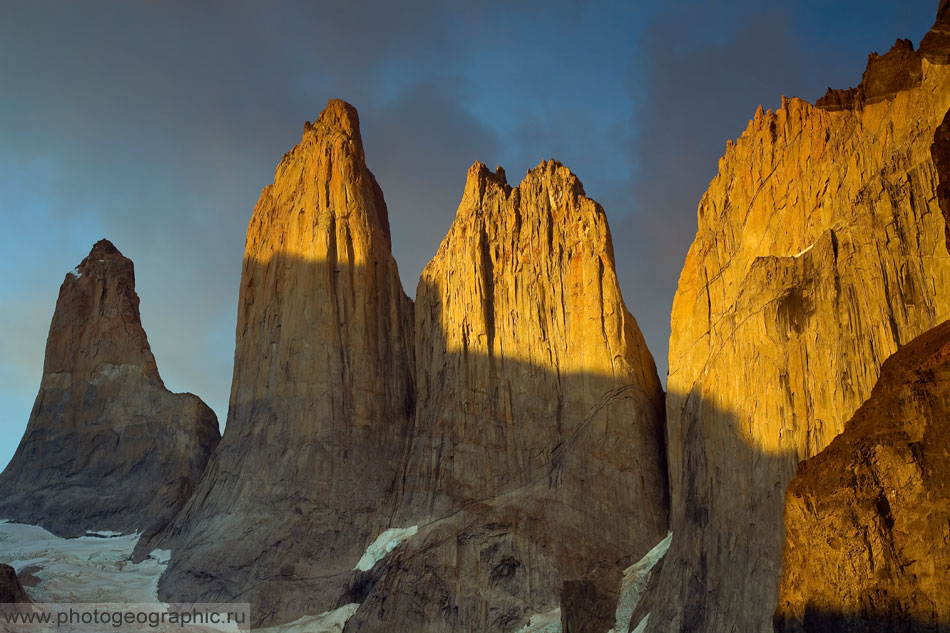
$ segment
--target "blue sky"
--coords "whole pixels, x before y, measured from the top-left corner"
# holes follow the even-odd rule
[[[937,1],[740,1],[436,3],[282,2],[51,2],[34,0],[0,5],[0,247],[8,262],[0,287],[0,465],[7,463],[23,433],[40,381],[46,336],[60,283],[99,238],[107,237],[135,262],[143,322],[167,387],[197,393],[225,420],[231,378],[238,285],[246,225],[261,189],[272,180],[274,167],[331,97],[344,98],[359,109],[367,160],[385,192],[393,235],[393,248],[408,295],[453,220],[468,166],[476,160],[504,166],[513,185],[541,159],[557,158],[579,175],[588,194],[604,206],[612,229],[619,275],[628,307],[640,323],[661,374],[665,375],[670,306],[683,258],[695,231],[696,207],[728,139],[737,137],[758,106],[777,108],[782,94],[814,100],[827,88],[857,85],[869,51],[885,52],[898,36],[918,41],[933,22]]]

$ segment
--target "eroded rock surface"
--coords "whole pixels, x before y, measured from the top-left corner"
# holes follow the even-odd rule
[[[801,464],[786,493],[784,562],[778,607],[775,619],[776,631],[798,633],[836,630],[859,631],[950,631],[950,386],[950,322],[946,322],[909,342],[885,362],[871,395],[845,427],[844,432],[822,451]]]
[[[674,299],[667,404],[671,471],[673,543],[664,563],[647,629],[651,631],[768,631],[780,577],[784,491],[799,460],[818,454],[833,439],[871,391],[883,361],[901,345],[946,319],[950,310],[950,255],[947,250],[945,214],[937,188],[950,174],[931,154],[936,132],[950,107],[950,68],[904,50],[895,59],[913,59],[908,77],[920,70],[919,82],[898,83],[895,93],[836,110],[815,107],[798,99],[784,100],[778,112],[758,112],[736,143],[729,143],[716,176],[700,203],[697,235],[689,251]]]
[[[42,526],[59,536],[80,536],[89,531],[141,532],[170,521],[200,477],[220,436],[214,413],[193,394],[173,394],[164,388],[139,317],[139,299],[134,290],[134,265],[109,242],[103,239],[63,282],[49,331],[41,386],[23,438],[11,462],[0,476],[0,518]]]
[[[585,195],[580,181],[565,167],[551,160],[531,170],[518,187],[510,188],[501,169],[492,172],[478,162],[470,169],[455,223],[420,279],[415,306],[416,414],[397,515],[399,525],[422,524],[418,533],[392,552],[364,581],[363,605],[348,624],[347,631],[511,631],[528,623],[529,616],[557,609],[565,582],[604,582],[603,621],[612,624],[622,570],[661,540],[667,529],[667,489],[663,442],[663,395],[652,359],[635,322],[625,307],[617,282],[611,240],[603,210]]]
[[[387,211],[381,190],[366,166],[356,110],[341,101],[331,101],[314,125],[307,124],[301,142],[282,158],[271,184],[263,190],[249,224],[240,292],[234,374],[226,432],[205,477],[175,526],[153,541],[175,552],[159,588],[168,599],[248,601],[259,625],[285,621],[333,610],[366,546],[390,523],[395,482],[405,451],[405,440],[413,407],[411,302],[403,292],[391,253]]]

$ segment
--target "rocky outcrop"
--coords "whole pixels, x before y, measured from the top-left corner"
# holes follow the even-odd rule
[[[471,167],[455,222],[420,280],[415,306],[416,413],[396,522],[420,527],[418,534],[408,539],[364,579],[363,605],[346,627],[354,631],[512,631],[526,624],[531,614],[547,613],[558,607],[563,585],[576,581],[595,593],[597,578],[605,583],[600,609],[605,622],[612,622],[622,569],[662,539],[667,529],[667,488],[663,441],[662,393],[655,366],[635,322],[624,305],[617,282],[611,240],[603,210],[585,195],[580,181],[564,166],[550,160],[531,170],[518,187],[509,187],[502,169],[492,172],[479,162]]]
[[[27,603],[32,602],[26,593],[18,579],[14,568],[5,564],[0,564],[0,604]]]
[[[393,493],[413,407],[411,302],[403,292],[391,253],[387,210],[380,188],[366,166],[356,110],[341,101],[331,101],[314,125],[306,124],[301,142],[282,158],[271,185],[264,188],[249,224],[241,282],[234,373],[226,432],[203,481],[173,528],[153,539],[175,553],[160,585],[160,595],[172,600],[235,600],[251,602],[259,625],[333,610],[366,546],[390,523]]]
[[[192,394],[174,394],[165,389],[140,321],[139,300],[134,287],[134,266],[109,242],[103,239],[63,282],[49,331],[41,386],[23,438],[11,462],[0,476],[0,518],[40,525],[60,536],[79,536],[90,530],[108,530],[127,533],[145,530],[170,521],[201,474],[220,436],[215,415],[202,401]]]
[[[885,362],[871,395],[845,427],[845,431],[820,453],[801,464],[786,493],[784,562],[775,630],[791,633],[827,631],[950,631],[950,402],[950,322],[946,322],[909,342]]]
[[[919,50],[915,51],[912,42],[906,39],[898,39],[890,50],[884,55],[869,53],[866,69],[858,86],[845,90],[828,88],[826,95],[816,101],[816,107],[832,111],[861,108],[865,105],[892,99],[900,92],[919,87],[922,80],[924,59],[931,64],[942,65],[950,63],[950,0],[941,0],[934,25],[921,41]]]
[[[832,111],[857,108],[891,99],[899,92],[919,87],[922,77],[922,55],[915,50],[911,41],[906,39],[898,39],[890,50],[884,56],[873,52],[869,55],[866,69],[859,85],[855,88],[844,90],[828,89],[826,95],[816,101],[816,107]]]
[[[950,107],[950,67],[915,56],[911,77],[919,61],[921,78],[856,105],[833,110],[786,98],[776,113],[759,110],[737,142],[728,144],[717,175],[699,205],[697,235],[689,251],[674,299],[667,403],[673,542],[664,564],[648,626],[649,631],[759,631],[769,628],[780,576],[784,490],[799,460],[815,455],[833,439],[871,391],[883,361],[901,345],[947,318],[950,308],[950,254],[947,249],[945,209],[941,209],[938,187],[948,175],[931,154],[936,132]]]
[[[922,55],[932,63],[939,64],[950,64],[950,0],[941,0],[935,24],[922,40],[919,48]]]

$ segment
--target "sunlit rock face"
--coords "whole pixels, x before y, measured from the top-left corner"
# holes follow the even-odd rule
[[[886,361],[870,397],[846,425],[843,433],[817,455],[801,464],[786,493],[784,562],[775,631],[794,633],[829,631],[945,631],[950,621],[950,530],[950,322],[946,322],[909,342]]]
[[[50,327],[40,389],[23,438],[13,458],[0,477],[0,518],[40,525],[61,536],[81,536],[88,530],[109,530],[127,533],[150,530],[171,519],[193,490],[219,437],[216,415],[193,394],[172,394],[163,385],[141,323],[132,262],[104,239],[63,281]]]
[[[660,511],[651,528],[663,523],[663,462],[660,455],[662,393],[653,360],[634,319],[626,309],[617,283],[610,235],[603,209],[585,195],[580,181],[565,167],[552,160],[535,167],[516,188],[509,187],[502,172],[494,173],[478,162],[470,170],[456,219],[434,258],[423,271],[416,297],[417,414],[404,503],[409,513],[443,514],[468,501],[498,495],[524,485],[548,471],[553,458],[563,452],[568,469],[603,463],[602,472],[589,473],[612,492],[606,496],[630,507],[647,500]],[[573,461],[583,455],[583,466]]]
[[[307,124],[301,142],[282,158],[271,186],[264,188],[249,224],[241,283],[233,383],[226,431],[202,484],[174,527],[154,541],[173,550],[173,560],[161,583],[161,595],[170,599],[237,599],[251,602],[258,623],[283,622],[333,609],[340,594],[336,589],[356,565],[367,545],[390,523],[392,494],[412,411],[412,311],[391,256],[387,211],[380,188],[366,167],[356,111],[342,101],[331,101],[314,125]]]
[[[579,180],[564,166],[549,160],[532,169],[517,187],[508,186],[503,170],[491,171],[478,162],[470,170],[454,224],[420,279],[415,306],[416,415],[397,515],[401,525],[420,524],[419,532],[393,551],[370,575],[371,590],[348,626],[358,631],[511,631],[528,624],[532,614],[550,613],[558,607],[563,583],[603,568],[615,569],[618,588],[623,569],[662,539],[667,529],[667,486],[663,442],[663,395],[654,365],[636,323],[624,305],[617,281],[611,239],[603,209],[586,196]],[[616,600],[601,609],[612,624]]]
[[[947,161],[933,152],[938,129],[950,108],[950,66],[940,64],[938,52],[920,55],[900,44],[879,75],[879,57],[872,56],[869,72],[877,88],[862,87],[855,92],[873,97],[822,108],[797,99],[785,100],[778,112],[758,112],[736,143],[730,142],[699,208],[698,231],[683,268],[673,306],[667,404],[674,541],[666,558],[648,629],[652,631],[760,631],[770,628],[781,568],[783,496],[797,463],[826,447],[869,394],[884,360],[902,344],[947,318],[950,307],[950,261],[947,250],[946,197],[938,194],[950,177]]]

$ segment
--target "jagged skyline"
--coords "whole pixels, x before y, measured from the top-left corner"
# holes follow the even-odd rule
[[[0,191],[4,229],[0,242],[16,264],[0,283],[5,339],[0,351],[1,463],[6,464],[23,432],[38,384],[49,321],[61,279],[101,236],[109,237],[135,261],[143,319],[166,382],[173,391],[195,391],[224,419],[230,382],[240,258],[250,210],[283,151],[298,139],[305,120],[313,120],[330,96],[346,97],[360,109],[369,164],[385,192],[393,233],[393,248],[408,295],[454,217],[468,165],[477,160],[506,167],[513,182],[544,158],[557,158],[579,174],[588,194],[605,207],[613,231],[621,286],[661,371],[665,374],[669,307],[685,251],[695,232],[696,203],[714,172],[726,138],[735,138],[753,113],[750,102],[776,108],[781,91],[815,100],[828,84],[844,88],[858,83],[867,50],[886,51],[897,32],[918,41],[933,20],[933,2],[923,0],[898,7],[850,3],[831,12],[818,1],[787,6],[738,3],[716,13],[693,2],[661,9],[556,5],[540,15],[532,4],[515,11],[493,6],[459,12],[414,6],[321,10],[289,4],[263,9],[246,6],[223,12],[163,4],[104,7],[5,5],[0,11],[0,81],[7,89],[0,111]]]

